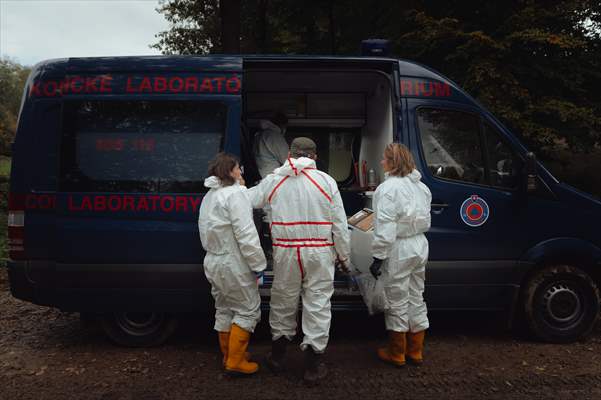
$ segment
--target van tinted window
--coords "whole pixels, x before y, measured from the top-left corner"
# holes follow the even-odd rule
[[[418,122],[425,159],[430,170],[436,177],[473,183],[486,184],[486,179],[480,137],[480,121],[478,116],[470,113],[452,110],[443,110],[422,108],[417,111]]]
[[[517,188],[519,178],[520,162],[511,148],[502,138],[498,131],[492,126],[487,121],[484,125],[484,131],[487,144],[488,160],[488,167],[490,172],[491,184],[493,186],[513,189]]]
[[[69,191],[148,192],[199,192],[204,190],[203,182],[207,175],[208,162],[221,149],[225,130],[225,110],[223,106],[213,103],[203,103],[191,101],[108,101],[66,101],[63,116],[63,136],[61,148],[61,190]]]

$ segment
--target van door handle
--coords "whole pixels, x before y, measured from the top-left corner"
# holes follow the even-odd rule
[[[437,214],[437,215],[442,213],[444,210],[445,209],[449,207],[449,205],[445,203],[432,203],[431,205],[431,209],[432,213]]]

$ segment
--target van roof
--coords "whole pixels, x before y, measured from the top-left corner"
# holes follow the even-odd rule
[[[200,68],[205,71],[239,71],[243,69],[243,63],[270,62],[300,62],[308,64],[316,63],[339,64],[361,64],[399,62],[401,76],[407,76],[429,78],[451,83],[447,78],[427,67],[412,61],[381,57],[290,55],[160,55],[156,56],[128,56],[72,58],[54,59],[43,61],[35,65],[33,69],[40,75],[53,75],[73,72],[82,73],[88,72],[119,71],[129,72],[138,71],[163,71],[167,70],[190,71],[196,71]]]

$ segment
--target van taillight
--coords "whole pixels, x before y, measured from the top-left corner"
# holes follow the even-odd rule
[[[8,224],[8,236],[9,258],[15,260],[25,259],[24,228],[25,217],[23,196],[10,194],[9,197]]]

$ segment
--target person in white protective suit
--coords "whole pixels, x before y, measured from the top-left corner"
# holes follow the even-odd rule
[[[218,332],[220,347],[223,354],[223,362],[226,372],[233,375],[256,373],[259,364],[247,361],[250,355],[246,352],[251,334],[260,319],[260,299],[257,280],[266,266],[266,261],[252,217],[252,208],[246,193],[247,189],[241,185],[242,180],[240,167],[235,157],[221,152],[209,164],[209,177],[205,181],[205,186],[211,188],[204,198],[200,207],[198,224],[202,245],[206,252],[204,259],[204,272],[211,286],[216,308],[214,329]]]
[[[346,214],[335,180],[325,173],[316,169],[316,145],[310,138],[300,137],[293,141],[290,148],[290,157],[283,166],[277,169],[248,192],[254,208],[260,208],[270,203],[272,211],[271,233],[273,245],[274,277],[271,292],[269,319],[272,333],[272,352],[267,356],[266,363],[275,373],[283,370],[287,343],[296,335],[299,296],[302,296],[302,329],[304,336],[301,347],[305,354],[304,380],[310,384],[315,384],[325,377],[326,371],[321,359],[328,343],[331,318],[330,300],[334,290],[333,283],[336,261],[340,263],[340,268],[346,269],[349,261],[350,241]]]
[[[386,147],[381,163],[386,174],[386,180],[377,187],[373,201],[375,214],[372,253],[374,261],[369,269],[376,279],[381,275],[385,282],[385,293],[389,307],[385,312],[385,324],[389,334],[389,342],[386,347],[378,349],[378,358],[397,366],[404,366],[406,361],[415,364],[421,364],[425,331],[429,326],[426,305],[423,299],[425,276],[425,268],[428,257],[429,245],[424,233],[430,229],[431,192],[421,181],[421,175],[415,168],[415,163],[410,152],[404,145],[393,143]]]
[[[260,120],[259,124],[261,130],[257,132],[254,142],[254,152],[257,165],[262,179],[284,164],[288,156],[288,152],[289,148],[284,136],[288,121],[286,116],[282,113],[278,112],[269,120]]]

